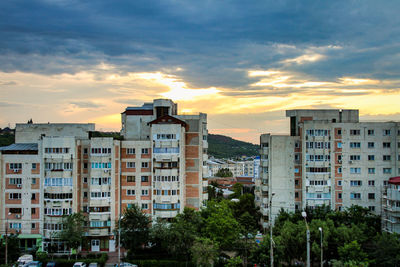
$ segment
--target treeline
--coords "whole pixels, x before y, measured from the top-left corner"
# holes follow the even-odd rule
[[[129,249],[128,260],[133,263],[144,263],[144,259],[166,259],[189,263],[195,266],[255,266],[269,266],[270,258],[270,247],[268,230],[261,244],[257,244],[255,240],[256,234],[259,229],[258,220],[260,215],[258,209],[254,205],[254,195],[246,194],[239,197],[239,201],[223,200],[219,201],[213,200],[208,202],[207,207],[198,211],[187,208],[170,222],[161,221],[151,224],[148,216],[144,215],[137,206],[127,209],[121,222],[122,235],[121,239],[124,247]],[[354,206],[344,211],[332,211],[327,207],[323,207],[312,210],[307,210],[307,220],[311,234],[311,262],[315,267],[320,264],[321,233],[318,228],[322,228],[322,242],[324,265],[337,266],[400,266],[400,240],[398,235],[381,232],[379,217],[370,213],[367,209],[358,206]],[[306,260],[306,224],[300,212],[292,213],[281,211],[273,228],[274,252],[274,258],[275,266],[294,266],[305,264]]]

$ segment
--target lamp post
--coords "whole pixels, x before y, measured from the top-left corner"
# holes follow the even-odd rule
[[[269,207],[269,217],[270,235],[270,266],[273,267],[274,262],[273,247],[273,234],[272,217],[272,199],[275,194],[273,191],[270,196]]]
[[[11,214],[11,212],[9,212],[7,218],[6,218],[5,235],[6,235],[5,240],[5,263],[7,266],[8,262],[8,216],[12,215]]]
[[[120,267],[121,255],[120,256],[121,240],[121,221],[123,218],[124,217],[120,215],[118,223],[118,267]]]
[[[317,228],[319,229],[320,233],[320,241],[321,257],[321,267],[323,267],[323,231],[322,227]]]
[[[305,266],[310,267],[310,232],[308,224],[306,218],[307,215],[305,211],[304,212],[303,210],[302,215],[305,221],[306,227],[307,231],[306,229],[307,241],[307,265]]]

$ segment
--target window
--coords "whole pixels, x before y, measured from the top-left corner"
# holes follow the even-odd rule
[[[268,142],[266,143],[262,143],[261,146],[263,148],[268,148],[269,147],[269,143]]]
[[[361,156],[359,155],[350,155],[350,160],[352,160],[357,161],[361,159]]]
[[[135,182],[135,176],[127,176],[127,182]]]
[[[295,148],[300,148],[300,142],[295,142]]]
[[[390,135],[391,133],[390,129],[384,129],[383,131],[383,135],[386,136]]]
[[[299,179],[295,179],[295,186],[298,186],[299,184]]]
[[[337,142],[337,148],[342,148],[342,143],[341,142]]]
[[[83,197],[86,198],[88,197],[88,192],[83,192]]]
[[[88,181],[87,177],[84,177],[83,182],[85,183],[89,182]]]
[[[369,129],[368,131],[368,135],[371,136],[375,135],[374,134],[374,130],[373,129]]]
[[[375,159],[374,155],[368,155],[368,161],[374,161]]]
[[[375,168],[368,168],[368,174],[375,174]]]
[[[84,162],[86,163],[83,163],[83,167],[84,169],[88,169],[88,163]]]
[[[350,168],[350,173],[353,174],[360,174],[361,172],[361,168]]]
[[[400,161],[400,153],[397,158],[398,161]]]
[[[361,143],[359,142],[350,142],[350,148],[360,148],[361,147]]]
[[[361,193],[351,193],[350,196],[351,199],[361,199]]]
[[[83,154],[88,154],[88,148],[84,148],[84,150]]]
[[[148,209],[148,203],[142,203],[142,209]]]
[[[338,167],[337,169],[337,173],[342,173],[342,167]]]
[[[391,156],[389,155],[383,155],[383,161],[390,161],[391,160]]]
[[[127,196],[134,196],[135,194],[135,190],[131,189],[128,189],[127,192]]]
[[[299,198],[299,192],[295,192],[295,198]]]
[[[370,206],[368,207],[369,211],[375,211],[375,206]]]
[[[32,169],[35,170],[36,170],[37,166],[37,164],[36,163],[32,163]]]
[[[342,155],[338,155],[337,158],[338,162],[341,162],[342,160]]]
[[[36,229],[36,223],[31,223],[31,229]]]
[[[356,129],[351,129],[350,131],[350,135],[360,135],[360,130]]]
[[[375,181],[373,180],[369,180],[368,182],[368,186],[375,186]]]
[[[368,193],[368,199],[372,200],[375,199],[375,193]]]
[[[31,198],[31,200],[36,200],[36,193],[32,193]]]
[[[21,199],[21,193],[9,193],[9,197],[10,201],[12,199]]]
[[[127,154],[135,154],[135,148],[127,148]]]
[[[338,186],[342,186],[342,180],[337,180],[337,184]]]
[[[141,152],[143,153],[141,154],[149,154],[149,149],[147,148],[142,148]]]
[[[148,196],[148,194],[149,194],[147,189],[143,189],[142,192],[143,197],[144,196]]]
[[[390,148],[391,146],[390,147],[390,142],[383,142],[383,148]]]
[[[295,173],[299,173],[299,168],[295,168],[294,171]]]
[[[368,148],[374,148],[374,142],[368,142]]]
[[[126,162],[127,166],[126,164],[127,168],[135,168],[135,162],[127,162],[127,164]]]
[[[351,180],[350,182],[350,186],[361,186],[362,185],[362,181],[358,180]]]
[[[148,168],[149,167],[149,163],[147,162],[142,162],[141,166],[142,164],[142,168]]]
[[[148,176],[141,176],[141,182],[148,182],[149,181]]]
[[[338,199],[342,199],[342,193],[338,193]]]
[[[36,214],[36,208],[31,208],[31,214]]]
[[[342,130],[341,129],[337,129],[337,135],[342,135]]]
[[[10,186],[11,185],[21,185],[22,183],[22,178],[8,178]]]
[[[383,173],[386,174],[391,174],[392,171],[391,168],[383,168]]]
[[[10,169],[22,169],[22,163],[10,163],[9,166]]]
[[[36,184],[36,178],[32,178],[32,184]]]

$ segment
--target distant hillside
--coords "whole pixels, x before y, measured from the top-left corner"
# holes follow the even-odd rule
[[[237,140],[227,136],[221,135],[208,134],[208,154],[217,158],[234,158],[244,156],[242,155],[249,156],[255,156],[259,155],[259,146],[254,144]]]

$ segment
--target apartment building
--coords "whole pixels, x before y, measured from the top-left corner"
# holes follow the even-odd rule
[[[0,148],[1,188],[3,193],[0,198],[2,231],[16,232],[28,250],[38,248],[48,251],[52,248],[59,253],[68,253],[63,243],[57,239],[57,233],[61,230],[62,216],[81,211],[86,217],[87,236],[88,243],[83,245],[83,249],[94,252],[101,251],[115,251],[116,247],[114,233],[115,225],[125,208],[135,204],[155,220],[159,218],[169,220],[188,207],[199,209],[207,198],[207,181],[203,180],[203,176],[206,172],[207,150],[207,114],[177,116],[177,105],[170,100],[158,99],[139,107],[128,107],[122,114],[122,140],[116,140],[111,137],[94,137],[95,124],[16,124],[16,143],[7,147]]]
[[[208,177],[214,177],[220,169],[228,169],[232,173],[233,177],[252,177],[254,178],[259,176],[258,170],[260,162],[259,158],[250,159],[243,161],[225,160],[212,158],[212,159],[207,160],[207,173]]]
[[[382,216],[382,229],[390,233],[396,233],[400,234],[400,177],[396,176],[398,177],[393,177],[389,179],[388,184],[384,189],[382,203],[382,209],[383,207]]]
[[[280,179],[272,174],[264,174],[270,172],[262,163],[266,161],[271,166],[286,164],[280,161],[274,163],[270,153],[285,153],[285,158],[292,155],[293,161],[285,165],[287,169],[293,168],[293,172],[287,173],[286,177],[294,180],[294,186],[288,190],[294,193],[294,204],[290,198],[286,203],[276,203],[277,206],[290,207],[293,203],[295,209],[299,210],[308,207],[312,208],[317,206],[326,205],[339,210],[352,205],[358,205],[368,208],[377,214],[381,214],[381,197],[383,187],[391,176],[399,173],[398,163],[400,159],[398,150],[399,122],[359,122],[358,110],[288,110],[285,115],[290,118],[290,136],[284,137],[292,140],[293,146],[287,149],[264,149],[272,145],[274,141],[261,136],[261,177],[271,177],[266,180],[260,179],[258,188],[260,201],[266,196],[271,197],[261,190],[263,186],[268,193],[276,191],[287,186],[285,179]],[[271,206],[275,206],[273,197]],[[265,185],[272,185],[266,189]]]

